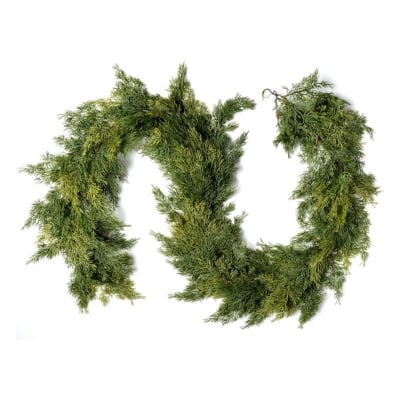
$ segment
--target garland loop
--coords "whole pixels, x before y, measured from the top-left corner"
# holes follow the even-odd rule
[[[126,239],[123,224],[114,213],[119,197],[121,182],[127,174],[124,158],[133,151],[140,151],[158,163],[171,184],[169,194],[154,188],[159,211],[165,215],[171,228],[169,236],[156,234],[162,245],[162,250],[179,273],[188,278],[187,288],[173,297],[181,300],[196,301],[210,297],[222,300],[220,306],[208,320],[226,323],[243,317],[247,318],[246,326],[258,324],[268,317],[282,318],[300,311],[300,325],[304,324],[318,311],[326,289],[333,289],[339,299],[352,256],[360,255],[364,261],[367,257],[369,221],[366,206],[373,202],[377,192],[374,176],[363,171],[362,135],[373,131],[366,124],[366,119],[351,108],[349,103],[331,92],[329,83],[319,80],[317,71],[306,77],[283,94],[269,89],[263,90],[274,96],[278,133],[274,143],[282,146],[289,155],[298,150],[300,158],[308,166],[292,196],[299,201],[297,216],[301,231],[287,245],[262,243],[255,249],[247,248],[241,229],[242,216],[230,217],[235,206],[228,201],[235,191],[235,176],[246,139],[246,133],[233,141],[228,133],[238,127],[232,120],[237,112],[256,107],[254,101],[239,95],[215,106],[212,112],[196,99],[186,75],[186,67],[181,65],[176,78],[171,81],[168,97],[150,94],[143,83],[116,68],[117,83],[109,98],[87,102],[64,115],[65,126],[71,135],[55,138],[65,151],[60,155],[46,154],[39,164],[26,166],[25,170],[51,187],[45,198],[34,203],[25,226],[39,225],[38,248],[31,261],[62,254],[72,270],[69,290],[82,310],[86,310],[90,301],[97,297],[107,304],[111,295],[130,300],[140,298],[130,278],[133,260],[128,251],[135,241]]]

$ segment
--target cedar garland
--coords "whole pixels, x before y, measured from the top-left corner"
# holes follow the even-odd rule
[[[299,200],[298,219],[301,229],[288,245],[273,245],[262,243],[255,249],[249,249],[244,241],[241,229],[242,216],[230,217],[235,207],[229,200],[235,191],[235,177],[246,139],[246,133],[234,141],[228,134],[238,127],[232,120],[237,112],[256,107],[253,100],[239,95],[215,106],[212,112],[196,98],[188,80],[186,67],[182,64],[175,79],[171,80],[168,97],[150,94],[140,80],[130,77],[116,66],[117,83],[109,98],[87,102],[64,115],[65,127],[71,134],[55,138],[65,151],[59,155],[46,154],[40,163],[27,166],[24,170],[51,187],[45,198],[34,203],[25,226],[39,225],[38,248],[31,261],[62,254],[72,271],[69,289],[82,310],[87,310],[90,301],[97,297],[106,304],[111,296],[132,300],[140,298],[131,279],[133,261],[128,251],[135,241],[126,239],[123,231],[125,224],[115,216],[121,184],[127,173],[124,158],[133,151],[141,152],[157,162],[170,182],[169,194],[153,188],[159,211],[165,215],[170,226],[170,236],[155,234],[162,245],[162,250],[179,273],[187,277],[188,283],[183,291],[172,296],[179,300],[196,301],[211,297],[221,300],[221,305],[208,320],[225,323],[246,317],[246,326],[258,324],[270,317],[281,318],[299,312],[301,326],[317,312],[327,289],[333,289],[339,299],[352,257],[360,255],[365,262],[369,245],[369,220],[366,207],[373,202],[377,191],[374,176],[364,172],[362,138],[365,133],[373,135],[364,117],[352,109],[349,103],[332,92],[330,83],[319,80],[317,71],[306,77],[283,94],[265,88],[274,97],[278,132],[274,143],[282,146],[290,156],[296,151],[307,166],[292,197]]]

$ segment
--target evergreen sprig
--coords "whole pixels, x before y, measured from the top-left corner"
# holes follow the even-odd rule
[[[105,304],[109,301],[110,296],[114,295],[122,299],[133,300],[142,297],[136,292],[131,278],[133,257],[128,252],[136,240],[127,240],[123,232],[125,225],[115,214],[115,209],[118,203],[121,183],[126,177],[126,165],[123,157],[139,147],[142,137],[138,135],[144,130],[135,117],[146,110],[149,95],[140,81],[128,77],[117,68],[118,83],[110,99],[103,99],[84,103],[74,111],[67,111],[63,117],[65,126],[70,136],[61,136],[56,138],[56,142],[63,147],[64,151],[61,155],[46,154],[41,162],[35,165],[29,165],[24,169],[38,180],[50,185],[50,190],[44,199],[33,203],[25,228],[36,224],[40,228],[37,244],[38,250],[29,260],[35,262],[44,257],[51,258],[59,254],[63,255],[67,264],[73,268],[69,285],[69,292],[75,297],[80,308],[86,311],[90,301],[97,297]]]
[[[352,257],[359,255],[365,260],[367,256],[369,221],[366,206],[374,201],[377,190],[373,175],[364,173],[362,138],[365,133],[373,134],[364,117],[352,109],[349,103],[332,92],[330,83],[319,80],[317,71],[306,77],[283,94],[267,89],[274,96],[278,125],[278,135],[274,143],[282,146],[289,155],[298,150],[302,161],[308,166],[293,194],[293,199],[299,199],[298,218],[301,230],[288,245],[269,245],[262,243],[255,249],[248,248],[243,238],[241,227],[244,215],[230,217],[235,208],[230,199],[236,188],[236,174],[246,139],[246,133],[234,141],[228,134],[238,126],[232,120],[238,112],[256,107],[253,100],[238,95],[224,102],[219,102],[211,112],[196,98],[188,80],[186,68],[183,64],[170,84],[168,96],[150,95],[141,81],[130,77],[117,68],[117,84],[109,99],[85,103],[74,112],[67,112],[64,119],[71,136],[56,139],[66,149],[63,155],[45,155],[42,162],[25,169],[52,187],[45,199],[34,204],[26,226],[39,225],[38,252],[32,257],[33,261],[61,253],[73,268],[70,290],[83,310],[97,294],[105,303],[111,294],[132,300],[139,297],[130,278],[132,260],[127,250],[135,242],[126,239],[123,233],[123,223],[114,214],[119,198],[119,183],[127,175],[123,158],[133,150],[142,152],[158,163],[171,184],[168,194],[153,188],[159,211],[165,215],[170,226],[170,235],[155,234],[162,244],[162,250],[179,273],[188,278],[186,289],[172,296],[180,300],[195,301],[210,297],[221,300],[220,307],[208,320],[225,323],[246,317],[246,326],[257,324],[270,317],[280,318],[300,312],[300,324],[306,323],[318,310],[326,289],[333,289],[339,298]]]

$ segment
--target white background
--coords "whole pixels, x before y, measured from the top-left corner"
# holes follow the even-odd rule
[[[398,212],[399,78],[398,44],[400,33],[396,1],[190,1],[70,1],[2,1],[0,6],[2,151],[1,165],[2,255],[2,309],[15,312],[16,326],[16,343],[11,367],[3,356],[0,363],[7,367],[1,390],[12,389],[3,399],[212,399],[333,399],[344,398],[399,399],[399,301]],[[28,163],[36,163],[45,151],[58,151],[51,139],[64,130],[57,116],[87,100],[107,96],[114,84],[114,64],[144,81],[152,93],[164,93],[181,62],[186,62],[195,92],[208,106],[239,93],[255,99],[259,107],[238,117],[241,129],[250,131],[238,180],[237,213],[248,212],[243,228],[250,247],[260,240],[287,243],[296,232],[295,203],[287,200],[303,168],[295,157],[288,160],[283,151],[271,145],[276,132],[272,101],[261,101],[261,90],[292,84],[318,67],[322,77],[334,81],[337,91],[351,100],[355,108],[366,115],[376,134],[373,141],[366,139],[366,170],[375,174],[382,190],[376,207],[370,209],[372,248],[365,268],[355,259],[339,306],[330,294],[318,315],[301,330],[295,317],[242,330],[243,321],[225,326],[202,322],[217,308],[214,301],[191,304],[168,300],[168,294],[183,288],[185,282],[158,251],[159,246],[149,231],[168,231],[163,218],[156,212],[150,185],[167,186],[155,164],[134,154],[128,183],[123,185],[121,211],[130,227],[127,236],[142,238],[134,248],[136,271],[133,277],[138,290],[147,297],[133,305],[115,298],[107,308],[93,302],[89,314],[81,314],[67,291],[69,271],[61,258],[25,266],[25,262],[35,250],[36,228],[20,231],[32,203],[48,190],[17,170]]]

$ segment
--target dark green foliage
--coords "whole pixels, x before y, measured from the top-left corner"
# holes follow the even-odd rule
[[[369,244],[368,234],[369,224],[366,206],[372,202],[377,192],[373,176],[363,171],[362,136],[371,132],[364,117],[351,109],[350,104],[330,91],[331,84],[319,81],[317,71],[283,94],[268,90],[274,95],[278,125],[278,135],[274,143],[282,146],[289,155],[298,150],[301,158],[308,166],[293,194],[293,199],[299,199],[298,216],[301,231],[287,246],[262,244],[255,250],[249,249],[244,242],[241,227],[243,216],[231,217],[235,206],[228,201],[235,191],[235,177],[246,139],[246,133],[233,141],[228,133],[238,127],[232,120],[237,112],[256,107],[252,100],[238,95],[215,106],[212,112],[196,99],[186,75],[186,66],[181,66],[175,79],[171,81],[168,96],[150,95],[141,81],[127,76],[117,68],[117,84],[109,99],[85,103],[76,111],[65,114],[65,124],[71,137],[57,139],[66,151],[61,156],[46,155],[41,163],[25,169],[52,187],[44,200],[34,204],[27,225],[37,224],[40,228],[38,251],[31,260],[63,254],[68,264],[74,267],[69,291],[77,297],[80,308],[85,309],[101,288],[100,297],[105,302],[110,295],[131,299],[138,297],[129,278],[132,261],[126,250],[134,243],[124,238],[123,225],[114,215],[119,195],[119,184],[126,174],[123,157],[136,149],[156,161],[170,182],[169,194],[153,188],[159,211],[165,215],[171,228],[169,236],[156,234],[162,245],[162,250],[179,273],[187,277],[188,283],[183,292],[174,294],[177,299],[195,301],[209,297],[221,300],[220,307],[208,320],[226,323],[243,317],[247,318],[247,326],[260,323],[268,317],[281,318],[300,312],[300,324],[306,323],[318,310],[327,288],[333,290],[339,298],[351,258],[360,254],[365,261]]]
[[[70,135],[56,138],[57,143],[65,149],[62,155],[44,155],[42,163],[26,166],[25,171],[35,176],[38,180],[50,185],[51,189],[44,200],[34,203],[25,226],[38,225],[40,229],[38,240],[38,250],[30,260],[35,262],[44,257],[51,258],[59,254],[63,255],[68,265],[73,267],[69,289],[72,295],[76,297],[79,306],[82,310],[86,310],[90,301],[97,296],[103,303],[107,303],[111,295],[132,300],[141,297],[136,291],[130,278],[132,271],[132,258],[127,251],[135,241],[126,239],[123,232],[124,224],[113,214],[119,198],[120,182],[126,178],[126,168],[123,157],[142,142],[141,131],[136,131],[136,115],[144,111],[148,95],[139,82],[126,77],[122,72],[117,70],[119,81],[111,100],[101,100],[84,103],[74,112],[67,112],[64,116],[64,124]],[[128,104],[129,95],[134,96],[135,101]],[[125,96],[120,96],[121,90]]]

